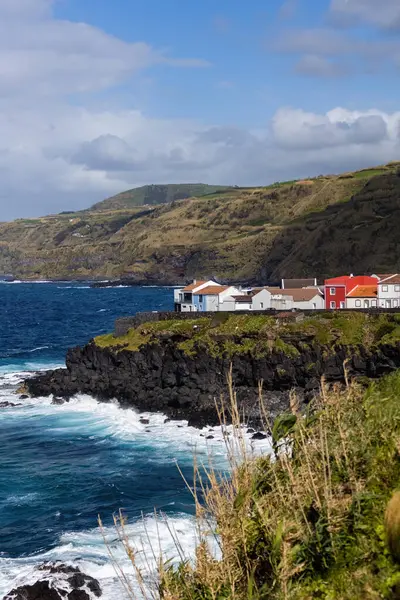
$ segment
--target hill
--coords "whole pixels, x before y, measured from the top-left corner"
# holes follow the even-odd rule
[[[91,210],[97,211],[100,210],[109,210],[128,209],[136,206],[164,204],[192,197],[199,197],[203,196],[227,189],[226,186],[215,186],[199,183],[201,184],[178,184],[156,185],[148,185],[132,189],[109,198],[94,205]]]
[[[400,256],[397,251],[400,213],[400,162],[381,167],[335,176],[279,183],[267,187],[222,189],[215,193],[154,206],[140,206],[128,208],[98,209],[0,224],[0,273],[13,273],[16,278],[114,278],[127,277],[137,282],[180,283],[195,277],[214,277],[222,281],[253,282],[275,280],[281,276],[325,276],[348,271],[360,272],[365,271],[387,272],[400,270]]]

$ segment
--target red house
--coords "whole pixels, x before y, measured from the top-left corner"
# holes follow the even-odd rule
[[[344,276],[328,279],[324,281],[325,293],[325,308],[333,310],[346,308],[346,296],[357,286],[376,285],[377,281],[377,277],[365,276],[357,276],[351,275],[349,276]]]

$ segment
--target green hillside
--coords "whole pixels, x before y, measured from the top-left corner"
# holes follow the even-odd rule
[[[153,206],[133,206],[126,208],[99,209],[0,223],[0,273],[11,273],[18,278],[129,278],[136,282],[180,283],[194,278],[216,277],[222,281],[253,282],[275,281],[281,276],[324,276],[345,272],[400,272],[400,255],[398,251],[398,224],[400,220],[400,162],[337,176],[323,176],[306,180],[283,182],[264,187],[219,189],[214,193]]]
[[[91,210],[112,210],[125,209],[137,206],[146,205],[153,205],[164,204],[183,199],[202,196],[220,191],[226,189],[226,186],[214,186],[200,183],[198,184],[178,184],[156,185],[148,185],[132,189],[107,199],[94,205]]]

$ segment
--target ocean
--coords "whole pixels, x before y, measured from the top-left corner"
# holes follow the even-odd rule
[[[14,404],[0,409],[0,597],[18,585],[36,580],[35,565],[56,560],[75,565],[99,580],[105,600],[125,597],[103,538],[104,533],[114,555],[130,578],[132,569],[113,527],[113,516],[121,509],[128,519],[127,529],[135,547],[144,551],[138,555],[144,566],[149,559],[149,574],[156,563],[152,555],[159,553],[159,540],[166,558],[178,561],[179,557],[173,537],[178,537],[186,558],[192,558],[196,540],[193,500],[178,470],[177,463],[189,483],[193,481],[193,455],[206,462],[210,453],[215,465],[227,469],[226,452],[222,432],[214,427],[212,440],[206,440],[206,433],[187,426],[186,422],[165,422],[164,415],[141,413],[119,408],[117,403],[100,403],[88,396],[80,396],[61,406],[53,405],[50,398],[22,400],[15,393],[22,379],[31,372],[63,366],[66,352],[69,347],[83,344],[96,335],[112,331],[116,318],[144,311],[173,310],[173,289],[155,287],[93,288],[83,283],[0,283],[0,401]],[[104,526],[103,534],[97,525],[99,514]],[[155,517],[155,510],[166,516]]]

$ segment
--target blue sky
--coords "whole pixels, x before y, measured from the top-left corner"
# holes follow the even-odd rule
[[[114,193],[146,183],[190,181],[261,186],[272,181],[352,169],[400,158],[400,111],[400,0],[254,0],[247,4],[237,0],[167,0],[0,0],[0,170],[3,179],[0,194],[0,220],[84,207]]]

